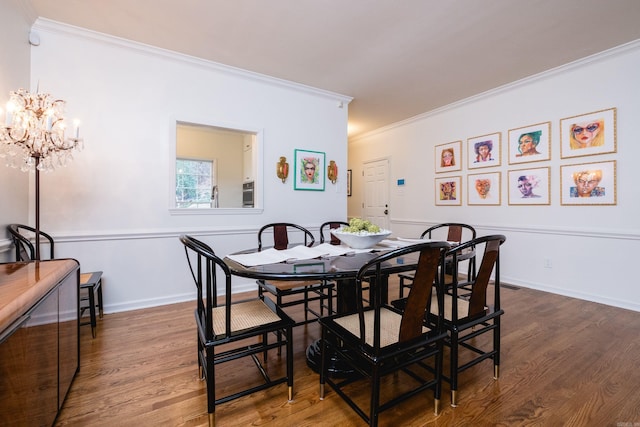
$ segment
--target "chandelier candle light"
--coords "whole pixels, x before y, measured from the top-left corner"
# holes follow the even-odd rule
[[[4,126],[0,127],[0,157],[5,158],[7,166],[16,167],[20,166],[22,171],[35,171],[35,244],[35,258],[40,261],[39,182],[39,175],[40,171],[50,172],[59,166],[64,166],[72,160],[72,152],[76,149],[82,149],[82,140],[79,136],[79,122],[75,120],[74,125],[73,137],[65,137],[66,125],[64,117],[65,100],[52,100],[49,94],[38,92],[33,94],[23,89],[10,92],[10,99],[6,106]]]

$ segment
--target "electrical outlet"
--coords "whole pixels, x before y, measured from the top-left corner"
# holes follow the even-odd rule
[[[552,263],[550,259],[549,258],[545,258],[543,262],[544,262],[544,267],[547,268],[552,268]]]

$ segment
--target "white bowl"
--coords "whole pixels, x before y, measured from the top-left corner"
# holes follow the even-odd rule
[[[339,229],[335,229],[330,232],[339,239],[343,243],[354,249],[367,249],[372,247],[390,235],[391,231],[382,229],[377,233],[362,232],[358,233],[353,233],[343,232]]]

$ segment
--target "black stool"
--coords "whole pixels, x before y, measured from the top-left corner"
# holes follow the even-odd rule
[[[97,324],[96,319],[96,307],[98,307],[99,313],[99,317],[102,319],[103,315],[102,280],[102,271],[96,271],[98,272],[82,273],[80,276],[80,291],[86,290],[88,295],[80,295],[80,318],[86,310],[89,309],[90,317],[89,321],[82,322],[80,325],[91,325],[93,338],[96,338],[96,328]],[[97,293],[97,304],[95,296]],[[88,304],[82,304],[86,302]]]

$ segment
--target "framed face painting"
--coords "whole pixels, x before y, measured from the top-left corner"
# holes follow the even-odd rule
[[[501,184],[500,182],[501,172],[492,172],[494,173],[474,174],[469,174],[467,177],[468,181],[467,185],[468,203],[470,205],[501,205]]]
[[[577,116],[561,119],[560,123],[561,131],[561,158],[566,158],[592,155],[616,152],[617,146],[616,135],[617,131],[616,108],[603,110]]]
[[[616,205],[617,201],[616,184],[616,161],[599,162],[561,166],[561,205]]]
[[[452,177],[435,178],[435,205],[440,206],[448,206],[455,205],[460,206],[462,198],[461,177],[459,176]]]
[[[467,141],[467,164],[469,169],[497,166],[501,165],[501,132],[470,138]]]
[[[543,167],[541,168],[513,170],[508,172],[508,201],[509,205],[550,205],[550,167]]]
[[[294,189],[299,190],[307,190],[324,191],[325,187],[325,153],[321,152],[296,149],[295,154]]]
[[[435,146],[435,172],[440,173],[461,170],[461,140]]]
[[[550,160],[551,150],[551,140],[550,136],[551,122],[545,122],[509,130],[509,140],[508,144],[509,150],[509,164],[512,164]]]

